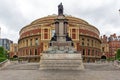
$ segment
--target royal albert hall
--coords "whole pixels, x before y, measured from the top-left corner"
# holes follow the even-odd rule
[[[38,61],[40,60],[40,56],[42,52],[48,49],[49,45],[51,39],[54,34],[55,30],[55,20],[57,17],[57,15],[53,14],[55,15],[51,15],[41,18],[40,18],[34,21],[28,25],[22,28],[19,33],[20,36],[18,42],[19,49],[18,50],[18,57],[25,60],[34,61]],[[100,33],[98,29],[95,26],[91,25],[87,22],[83,20],[72,16],[66,15],[65,14],[65,18],[68,19],[67,31],[70,37],[71,37],[74,44],[74,46],[76,50],[81,52],[83,59],[84,62],[94,62],[95,60],[99,60],[101,57],[101,49],[100,51],[101,46],[101,42],[99,38]]]

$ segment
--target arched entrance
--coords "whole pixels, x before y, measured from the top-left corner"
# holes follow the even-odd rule
[[[101,56],[102,61],[103,60],[106,60],[107,59],[105,55]]]
[[[18,58],[18,56],[16,55],[14,55],[13,58]]]

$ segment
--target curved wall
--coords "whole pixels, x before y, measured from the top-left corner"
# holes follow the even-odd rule
[[[34,21],[30,24],[22,28],[19,33],[20,35],[20,37],[18,41],[19,49],[19,57],[27,58],[34,57],[39,57],[40,53],[45,50],[48,49],[49,45],[49,42],[53,34],[55,27],[54,21],[57,16],[58,15],[52,15],[38,19]],[[72,39],[74,43],[74,47],[79,51],[81,51],[83,55],[84,61],[95,61],[95,59],[100,58],[100,46],[101,42],[99,38],[100,33],[98,29],[95,27],[91,25],[87,22],[81,19],[75,17],[69,16],[65,16],[68,21],[68,31],[69,35]]]

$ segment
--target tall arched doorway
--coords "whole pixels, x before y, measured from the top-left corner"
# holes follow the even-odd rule
[[[16,55],[14,55],[13,58],[18,58],[18,56]]]
[[[102,61],[103,60],[106,60],[107,59],[105,55],[101,56]]]

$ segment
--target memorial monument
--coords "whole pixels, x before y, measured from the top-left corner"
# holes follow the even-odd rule
[[[42,53],[40,54],[42,54],[40,62],[40,68],[39,68],[40,70],[47,69],[55,69],[70,70],[80,70],[84,69],[84,67],[82,61],[81,53],[76,51],[74,48],[74,45],[72,39],[69,37],[67,29],[68,29],[67,27],[68,21],[65,17],[65,14],[64,16],[63,11],[64,9],[62,4],[61,2],[58,6],[58,15],[56,19],[55,20],[55,33],[53,37],[51,39],[48,50],[47,50]]]

